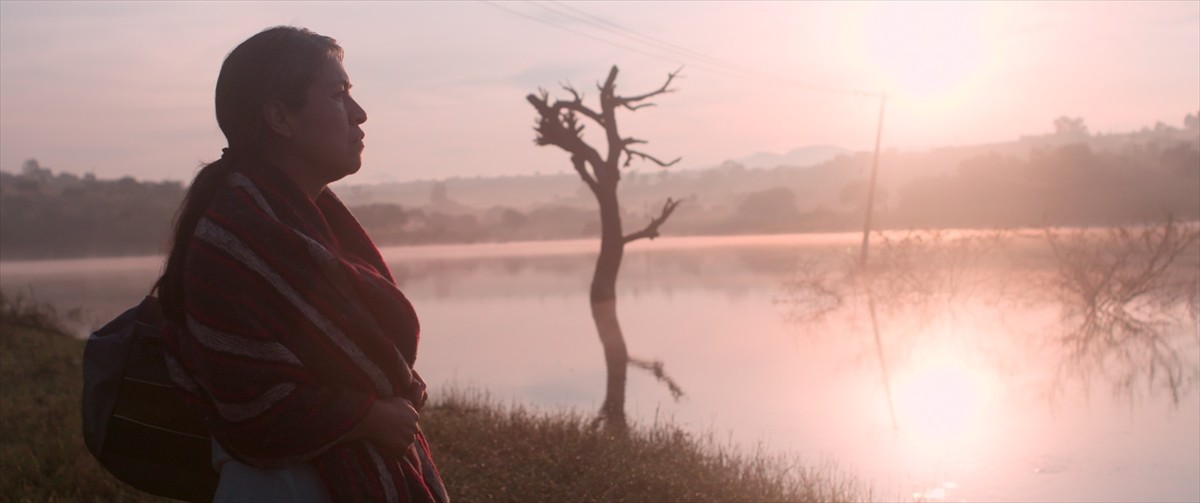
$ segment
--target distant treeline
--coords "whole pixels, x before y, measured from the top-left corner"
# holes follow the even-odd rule
[[[1056,121],[1056,134],[1028,137],[1010,143],[945,148],[919,152],[884,152],[875,204],[877,228],[1013,227],[1051,225],[1110,225],[1157,220],[1169,213],[1182,220],[1200,220],[1200,128],[1194,119],[1183,130],[1162,125],[1130,134],[1089,135],[1079,119]],[[665,235],[708,235],[861,230],[871,154],[844,154],[813,166],[752,169],[729,161],[715,168],[675,172],[634,170],[625,174],[620,191],[627,229],[641,228],[669,196],[685,200],[663,230]],[[337,190],[379,245],[391,245],[561,239],[599,236],[599,222],[594,203],[581,182],[564,174],[341,187]],[[29,159],[18,174],[0,172],[0,254],[5,259],[145,254],[161,253],[184,188],[179,182],[140,182],[133,179],[105,180],[52,171]]]
[[[0,255],[5,259],[46,258],[152,254],[160,251],[165,242],[169,225],[184,194],[184,187],[178,182],[140,182],[130,177],[113,180],[102,180],[90,175],[80,177],[67,173],[54,174],[31,159],[25,162],[20,174],[0,173]]]
[[[1186,220],[1200,219],[1200,152],[1194,143],[1181,142],[1168,145],[1148,145],[1116,152],[1095,152],[1083,143],[1069,144],[1047,151],[1034,151],[1027,160],[995,155],[987,155],[963,161],[955,174],[914,180],[902,190],[896,206],[881,221],[895,227],[977,227],[1050,225],[1095,225],[1144,222],[1160,219],[1169,213]]]

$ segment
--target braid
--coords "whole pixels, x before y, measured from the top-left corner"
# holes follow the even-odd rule
[[[226,156],[203,167],[194,178],[176,215],[170,250],[162,276],[157,281],[153,289],[158,292],[165,318],[176,326],[185,326],[185,315],[183,293],[183,274],[190,240],[199,222],[227,177],[238,163],[228,155],[229,150],[225,148]]]

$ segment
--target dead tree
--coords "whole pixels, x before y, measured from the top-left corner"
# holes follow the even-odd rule
[[[678,386],[662,372],[662,362],[646,362],[630,358],[616,312],[616,282],[626,244],[637,239],[658,237],[660,227],[671,215],[680,202],[669,197],[657,217],[652,218],[645,228],[629,234],[624,234],[617,191],[621,167],[627,167],[635,158],[666,167],[678,163],[679,157],[667,163],[633,147],[647,142],[631,137],[622,137],[618,130],[616,112],[622,108],[631,111],[655,105],[645,100],[674,91],[669,86],[678,74],[678,70],[669,74],[661,87],[648,93],[634,96],[617,96],[615,91],[618,68],[613,66],[603,84],[599,84],[600,108],[596,110],[584,104],[583,95],[570,85],[561,86],[572,98],[550,101],[549,93],[542,88],[537,95],[531,94],[526,97],[538,112],[536,144],[540,146],[552,145],[568,152],[574,169],[595,196],[599,206],[601,225],[601,243],[590,290],[591,311],[604,352],[607,370],[606,396],[597,419],[613,429],[624,430],[626,425],[624,409],[627,367],[631,364],[651,371],[666,384],[677,399],[682,393]],[[608,146],[603,154],[583,140],[584,125],[579,122],[581,116],[602,127]]]

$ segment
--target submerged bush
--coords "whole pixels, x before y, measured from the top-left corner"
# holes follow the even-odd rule
[[[1169,218],[1163,222],[1136,227],[1120,226],[1107,229],[1102,232],[1045,230],[1046,239],[1053,251],[1055,271],[1045,288],[1061,303],[1062,332],[1056,340],[1067,352],[1066,370],[1086,374],[1094,372],[1107,374],[1114,380],[1115,392],[1130,393],[1140,387],[1150,391],[1167,390],[1177,406],[1186,392],[1200,380],[1200,371],[1194,358],[1200,339],[1200,266],[1196,259],[1197,245],[1200,241],[1200,227]]]

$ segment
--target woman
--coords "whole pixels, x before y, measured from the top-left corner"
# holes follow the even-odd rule
[[[157,287],[169,322],[168,365],[175,383],[204,414],[215,440],[213,462],[221,475],[216,500],[443,501],[448,499],[418,424],[418,412],[425,399],[424,384],[413,370],[420,327],[415,312],[395,283],[368,235],[326,185],[360,169],[366,113],[349,94],[350,83],[341,63],[343,52],[335,40],[298,28],[276,26],[241,43],[224,60],[216,86],[216,116],[228,143],[220,159],[202,168],[189,189],[177,219],[171,251]]]

